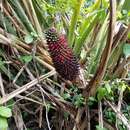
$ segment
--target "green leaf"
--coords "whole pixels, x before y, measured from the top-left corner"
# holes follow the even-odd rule
[[[82,95],[80,93],[79,95],[75,95],[73,98],[73,102],[76,107],[78,108],[84,105],[85,103],[85,101]]]
[[[107,90],[106,92],[106,88],[100,87],[99,89],[98,87],[98,92],[97,97],[99,101],[103,99],[106,94]]]
[[[104,20],[103,18],[104,21],[101,28],[100,29],[96,37],[95,42],[93,46],[94,46],[91,51],[91,54],[89,54],[93,57],[92,58],[88,67],[89,73],[94,74],[96,71],[98,64],[100,60],[100,57],[103,51],[103,47],[104,48],[106,44],[107,30],[106,28],[108,27],[108,17],[109,19],[108,15],[109,16],[108,14]]]
[[[108,93],[112,92],[111,91],[111,87],[109,83],[107,83],[106,82],[105,87]]]
[[[74,10],[73,8],[73,13],[71,19],[69,30],[69,31],[68,41],[71,48],[73,46],[74,38],[74,34],[76,27],[78,18],[80,14],[80,10],[83,2],[84,2],[84,0],[80,0],[78,1],[74,1],[76,2],[75,5]]]
[[[121,56],[123,48],[123,46],[125,45],[121,44],[119,45],[114,49],[112,51],[107,65],[108,67],[106,68],[113,68],[118,61],[120,56]]]
[[[35,32],[31,32],[31,36],[36,37],[38,37],[38,34]]]
[[[127,87],[127,86],[123,81],[121,82],[120,82],[119,86],[122,91],[125,91]]]
[[[18,0],[19,1],[15,0],[10,0],[8,1],[11,7],[11,8],[15,14],[19,19],[19,22],[22,23],[29,33],[30,32],[34,32],[35,30],[33,27],[33,26],[29,19],[27,14],[26,14],[24,9],[20,1]]]
[[[81,30],[81,33],[77,39],[76,40],[74,48],[74,53],[78,56],[80,53],[82,47],[85,42],[86,39],[89,35],[97,21],[97,16],[99,15],[94,16],[91,20],[90,22],[89,20],[89,25],[83,29],[85,31],[82,32]]]
[[[32,35],[29,34],[25,36],[25,42],[28,44],[32,43],[33,41],[34,40]]]
[[[7,103],[8,108],[13,109],[13,108],[15,101],[12,99],[10,99]]]
[[[26,56],[22,56],[19,58],[22,62],[26,63],[29,63],[32,59],[32,55],[24,55]]]
[[[3,106],[1,106],[0,109],[0,116],[7,118],[11,117],[12,115],[11,109]]]
[[[130,39],[130,31],[128,34],[128,38]]]
[[[65,100],[71,98],[71,97],[69,93],[65,93],[64,92],[63,97]]]
[[[89,100],[88,105],[91,106],[97,102],[96,98],[94,97],[89,97]]]
[[[7,120],[6,118],[0,117],[0,129],[7,129],[8,125]]]
[[[97,125],[96,128],[96,130],[108,130],[106,128],[102,128],[101,126]]]
[[[124,44],[123,48],[123,52],[126,58],[128,58],[130,55],[130,44]]]
[[[130,9],[129,3],[130,1],[129,0],[125,0],[123,7],[123,9],[127,10],[128,12]]]

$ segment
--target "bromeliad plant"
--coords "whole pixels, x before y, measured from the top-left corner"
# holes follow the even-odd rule
[[[105,96],[106,96],[105,90],[107,89],[111,93],[115,90],[119,96],[119,103],[123,101],[122,93],[127,94],[124,90],[123,93],[120,89],[118,92],[114,88],[110,89],[112,81],[118,78],[127,81],[129,77],[129,72],[130,48],[129,41],[130,35],[129,31],[130,27],[130,8],[126,5],[129,5],[127,0],[118,3],[114,0],[69,0],[27,0],[29,1],[21,0],[18,1],[14,0],[6,0],[1,3],[0,10],[0,66],[1,80],[6,94],[0,99],[0,104],[7,102],[11,99],[16,100],[17,111],[25,116],[18,116],[22,122],[19,129],[23,129],[26,126],[31,129],[32,124],[36,124],[33,129],[37,129],[37,125],[38,127],[50,129],[52,125],[54,129],[58,129],[62,128],[67,129],[88,129],[89,125],[86,124],[86,119],[89,120],[89,110],[95,113],[96,118],[91,117],[97,122],[97,129],[103,129],[103,121],[107,123],[107,127],[111,125],[104,120],[103,119],[102,114],[99,114],[99,125],[97,119],[97,114],[94,109],[98,107],[98,111],[102,113],[101,104],[107,109],[108,105],[116,114],[117,112],[112,105]],[[50,39],[51,38],[42,33],[54,26],[60,36],[55,35],[57,39],[55,46],[48,43],[51,54],[51,58],[48,52],[48,47],[46,42],[55,42],[55,38]],[[65,80],[74,80],[79,73],[80,69],[81,82],[85,82],[84,89],[80,89],[80,84],[71,84]],[[117,115],[117,125],[121,120],[128,129],[130,124],[125,123],[126,118],[122,121]],[[90,99],[94,99],[94,104],[87,111],[85,107],[88,107],[87,103],[89,104],[93,103]],[[58,115],[63,112],[67,113],[68,118],[64,119],[64,116],[60,117]],[[55,78],[56,71],[65,79]],[[30,117],[35,118],[37,117],[37,121],[30,123]],[[43,106],[45,109],[46,116],[41,116],[44,110]],[[121,116],[121,106],[117,105],[120,109],[118,111]],[[63,119],[65,124],[71,124],[61,126]],[[106,81],[110,81],[109,87],[107,85]],[[55,119],[56,117],[60,120],[57,123]],[[35,89],[28,89],[35,85]],[[48,111],[48,104],[52,105]],[[97,97],[89,97],[95,95],[96,92]],[[85,112],[88,117],[84,116]],[[42,123],[41,117],[44,118]],[[15,125],[18,127],[19,122]],[[107,86],[108,88],[104,88],[103,86]],[[97,101],[99,102],[99,106],[97,105]],[[17,115],[13,115],[16,119]],[[58,46],[63,43],[63,46]],[[50,116],[48,119],[48,112]],[[92,123],[94,121],[87,121]],[[45,125],[42,127],[44,121]],[[102,100],[96,100],[100,98]]]

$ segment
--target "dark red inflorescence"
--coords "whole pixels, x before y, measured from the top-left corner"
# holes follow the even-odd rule
[[[49,49],[50,54],[53,61],[54,66],[56,70],[61,76],[62,77],[66,80],[74,81],[79,74],[79,64],[77,59],[74,55],[71,48],[68,47],[67,41],[64,35],[60,35],[57,33],[55,28],[50,28],[52,29],[47,30],[45,34],[46,35],[46,39]]]

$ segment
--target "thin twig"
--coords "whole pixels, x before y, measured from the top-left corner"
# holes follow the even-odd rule
[[[19,101],[24,99],[37,104],[44,106],[44,104],[43,103],[38,101],[31,98],[26,97],[29,95],[24,96],[20,95],[15,96],[21,100],[17,100]]]
[[[41,104],[39,112],[39,126],[41,129],[43,117],[43,106]]]
[[[13,81],[13,85],[15,83],[24,70],[27,65],[26,63],[20,70],[15,77]]]
[[[98,104],[99,108],[98,106],[99,110],[98,111],[99,121],[99,125],[102,129],[103,127],[103,119],[102,106],[102,102],[100,100]]]
[[[90,123],[91,125],[90,120],[91,120],[90,117],[90,111],[88,105],[87,108],[87,112],[86,110],[87,116],[87,130],[91,130]]]
[[[43,93],[44,91],[42,87],[40,85],[39,88],[41,91],[41,93],[43,100],[46,110],[46,119],[48,127],[49,130],[51,130],[50,124],[48,116],[48,107],[46,103],[45,98]]]
[[[8,101],[13,98],[17,95],[27,90],[41,81],[55,74],[56,73],[54,70],[49,72],[48,73],[43,75],[39,77],[39,81],[38,79],[34,79],[34,80],[28,83],[17,89],[9,94],[8,94],[2,98],[0,100],[0,104],[2,104]]]
[[[2,96],[4,97],[5,95],[4,84],[3,86],[2,76],[0,72],[0,88]]]

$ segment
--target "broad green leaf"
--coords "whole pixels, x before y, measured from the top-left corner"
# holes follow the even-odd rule
[[[38,37],[38,34],[35,32],[31,32],[31,36],[36,37]]]
[[[28,44],[32,43],[34,39],[33,40],[33,36],[29,34],[30,35],[26,35],[25,38],[25,42]]]
[[[8,125],[7,120],[6,118],[0,117],[0,130],[4,129],[2,130],[7,129]]]
[[[106,128],[102,128],[102,127],[98,125],[97,127],[96,125],[96,130],[108,130]]]
[[[127,87],[127,86],[123,81],[119,83],[119,88],[120,90],[125,91],[125,90]]]
[[[125,90],[127,86],[126,86],[124,82],[122,85],[122,91],[126,91]]]
[[[106,82],[105,87],[108,93],[112,92],[111,91],[111,87],[109,83],[107,83]]]
[[[33,58],[32,55],[24,55],[26,56],[22,56],[19,58],[22,62],[26,63],[29,63],[32,59]]]
[[[92,6],[91,6],[87,9],[89,13],[90,12],[91,12],[100,8],[101,1],[100,0],[96,0]]]
[[[106,88],[100,87],[99,89],[98,87],[98,92],[97,97],[99,101],[103,99],[106,94],[107,90],[106,92]]]
[[[124,44],[123,48],[123,52],[126,58],[128,58],[130,55],[130,44]]]
[[[78,17],[80,13],[81,6],[84,1],[85,0],[79,0],[78,2],[77,0],[75,6],[73,10],[73,15],[72,15],[69,29],[69,32],[68,41],[71,48],[73,46],[74,38],[74,32],[76,29],[76,28]]]
[[[97,16],[99,15],[97,15],[93,17],[89,23],[89,25],[85,28],[84,29],[84,30],[79,36],[76,40],[74,48],[74,53],[78,56],[80,53],[82,47],[86,40],[86,39],[89,35],[97,21],[98,17]]]
[[[130,31],[128,34],[128,38],[130,39]]]
[[[7,118],[11,117],[12,115],[11,109],[3,106],[1,106],[0,109],[0,116]]]
[[[130,1],[129,0],[125,0],[123,7],[123,9],[128,10],[126,11],[130,11]]]

